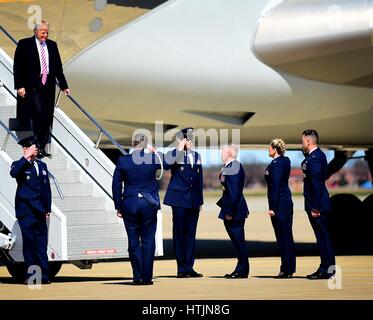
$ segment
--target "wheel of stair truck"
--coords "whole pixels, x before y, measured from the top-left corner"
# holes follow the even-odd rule
[[[363,204],[364,216],[363,221],[364,219],[364,224],[365,246],[366,248],[369,252],[366,253],[371,254],[373,253],[373,234],[372,230],[373,226],[373,194],[372,194],[370,195],[364,199]]]
[[[23,283],[25,280],[25,265],[22,261],[21,263],[17,262],[10,261],[10,260],[5,258],[5,264],[8,271],[14,280],[18,283]],[[53,280],[56,276],[60,270],[63,262],[57,261],[53,262],[49,262],[49,279],[53,281]]]
[[[364,225],[364,221],[362,221],[363,213],[362,202],[355,195],[349,194],[338,194],[331,197],[332,209],[329,218],[329,229],[330,235],[336,254],[346,254],[357,253],[357,251],[361,250],[361,245],[363,241],[363,234],[362,229]]]
[[[15,281],[15,282],[19,283],[23,283],[25,280],[25,264],[23,263],[18,263],[10,261],[8,258],[5,258],[5,264],[7,269],[9,273]]]
[[[0,221],[0,233],[2,233],[6,234],[8,231],[8,230],[4,224]]]

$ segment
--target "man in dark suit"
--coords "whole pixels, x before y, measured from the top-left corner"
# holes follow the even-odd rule
[[[179,144],[177,148],[168,152],[165,157],[164,169],[171,169],[171,179],[168,186],[163,203],[172,207],[173,221],[173,241],[175,254],[177,262],[177,278],[202,277],[203,275],[193,270],[195,250],[195,241],[197,225],[199,217],[199,213],[203,204],[203,177],[201,159],[201,155],[192,150],[193,128],[186,128],[177,133]]]
[[[247,278],[249,273],[249,264],[245,240],[244,225],[249,213],[246,201],[243,195],[245,176],[244,170],[240,162],[236,160],[238,149],[236,145],[231,144],[222,148],[221,158],[224,163],[224,166],[219,176],[223,191],[222,197],[218,200],[217,204],[221,209],[218,217],[224,221],[224,225],[229,236],[235,248],[238,262],[233,272],[224,276],[227,278],[232,279]]]
[[[16,179],[18,185],[15,197],[15,207],[16,215],[21,230],[23,242],[23,254],[26,268],[25,273],[26,284],[29,284],[28,278],[33,274],[29,268],[32,266],[37,266],[41,267],[42,277],[41,281],[44,285],[50,283],[47,251],[48,235],[48,230],[46,221],[51,211],[51,190],[49,181],[47,165],[41,161],[36,159],[38,151],[34,137],[27,137],[18,142],[23,148],[23,157],[11,165],[10,175]]]
[[[17,100],[17,118],[21,124],[27,128],[31,119],[33,132],[39,147],[39,157],[41,158],[46,156],[51,157],[51,155],[46,153],[45,146],[49,142],[53,120],[55,94],[56,78],[58,79],[61,88],[65,94],[71,94],[63,72],[61,60],[57,45],[54,41],[48,39],[49,25],[47,21],[42,21],[34,27],[34,36],[19,40],[14,57],[14,86],[18,93]]]
[[[304,130],[302,137],[302,147],[306,157],[301,164],[304,176],[304,188],[305,208],[310,222],[315,234],[318,246],[320,251],[321,263],[318,269],[313,273],[306,277],[311,280],[318,279],[327,279],[334,275],[335,271],[335,256],[331,240],[330,239],[328,229],[328,214],[332,208],[327,189],[325,183],[327,175],[327,160],[325,155],[318,146],[318,142],[319,136],[316,130]]]
[[[134,148],[133,152],[120,158],[115,169],[113,179],[112,186],[113,198],[118,217],[123,218],[124,224],[127,232],[128,242],[128,250],[133,272],[133,278],[132,285],[152,285],[153,268],[155,249],[155,237],[157,222],[157,212],[160,208],[160,202],[158,193],[159,187],[156,178],[156,171],[162,167],[158,158],[154,152],[156,150],[149,146],[150,153],[144,152],[147,145],[147,138],[144,134],[139,134],[134,137],[132,144]]]

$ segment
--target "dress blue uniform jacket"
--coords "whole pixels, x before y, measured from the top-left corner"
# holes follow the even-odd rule
[[[289,188],[288,183],[289,178],[291,169],[291,163],[289,158],[282,155],[273,160],[265,170],[265,180],[267,184],[267,194],[269,206],[269,210],[274,211],[276,215],[281,216],[285,216],[293,213],[293,204],[291,196],[291,192]]]
[[[192,153],[193,159],[193,167],[191,166],[189,158],[184,152],[175,149],[166,153],[164,164],[164,169],[166,170],[171,169],[171,179],[168,186],[164,200],[164,204],[177,207],[186,208],[199,208],[203,203],[203,174],[200,154],[194,151],[187,151]]]
[[[233,217],[233,221],[238,221],[246,219],[249,213],[248,207],[245,199],[243,195],[243,191],[245,178],[245,174],[242,166],[240,162],[235,160],[226,166],[225,166],[220,174],[220,181],[222,185],[223,193],[222,197],[218,200],[217,204],[221,209],[218,217],[221,219],[224,219],[225,215],[229,215]]]
[[[32,214],[36,211],[38,213],[43,214],[51,212],[51,191],[48,174],[47,165],[43,162],[39,160],[34,160],[37,162],[39,170],[39,175],[38,176],[34,166],[25,158],[23,157],[19,160],[14,162],[11,166],[10,175],[16,179],[18,185],[15,197],[15,209],[17,218]]]
[[[326,212],[331,211],[332,208],[325,182],[327,178],[327,160],[325,155],[320,148],[317,148],[306,157],[302,163],[302,168],[304,176],[304,186],[305,210],[310,213],[314,208],[320,212]]]
[[[113,198],[116,210],[120,210],[123,214],[130,213],[136,213],[137,209],[139,193],[152,205],[158,210],[160,207],[160,202],[158,193],[159,189],[158,183],[156,179],[156,172],[161,166],[157,156],[153,153],[145,153],[144,150],[135,150],[132,154],[123,156],[119,160],[114,173],[112,185]],[[122,186],[122,182],[124,182],[124,189]]]

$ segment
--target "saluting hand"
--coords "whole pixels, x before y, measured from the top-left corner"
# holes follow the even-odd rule
[[[37,150],[38,152],[36,145],[33,145],[28,148],[24,148],[24,158],[25,158],[29,161],[33,159],[37,154]]]
[[[147,148],[149,151],[149,152],[154,153],[158,152],[157,151],[156,148],[149,144],[148,143]]]
[[[179,142],[178,146],[177,150],[178,148],[178,151],[182,151],[184,150],[184,146],[185,146],[187,141],[185,137],[184,139]]]

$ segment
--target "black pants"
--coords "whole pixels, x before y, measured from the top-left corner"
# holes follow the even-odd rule
[[[42,281],[47,281],[49,276],[49,269],[47,252],[48,236],[48,232],[45,214],[35,213],[36,214],[31,214],[18,218],[19,225],[21,230],[23,243],[23,254],[25,263],[26,271],[25,277],[28,278],[34,274],[35,270],[29,267],[37,266],[40,267],[42,274]]]
[[[36,138],[39,144],[41,149],[44,149],[46,145],[50,140],[51,133],[53,121],[54,107],[55,92],[55,88],[47,83],[46,85],[32,92],[31,96],[33,108],[33,113],[32,117],[33,123],[33,131]]]
[[[46,144],[50,142],[51,132],[53,121],[55,94],[55,83],[50,80],[43,86],[41,85],[37,88],[30,89],[26,88],[26,98],[17,97],[17,119],[27,127],[30,120],[32,120],[32,128],[33,134],[36,138],[39,144],[41,149],[45,148]]]
[[[293,215],[283,216],[276,215],[272,217],[271,216],[271,220],[274,230],[278,246],[279,246],[281,258],[281,264],[280,271],[281,271],[287,274],[291,274],[295,273],[296,269],[296,262],[295,247],[292,230]]]
[[[307,212],[308,217],[314,232],[317,242],[318,247],[320,252],[321,263],[319,267],[318,271],[323,272],[332,272],[328,269],[335,265],[335,256],[333,246],[329,235],[328,228],[328,212],[322,212],[318,218],[313,218],[311,213]]]
[[[157,224],[157,210],[143,198],[138,198],[138,209],[137,213],[125,213],[123,217],[124,223],[126,229],[128,241],[128,250],[132,268],[133,270],[133,279],[137,281],[142,280],[146,282],[150,281],[153,276],[153,271],[155,248],[155,236]]]
[[[186,208],[176,207],[172,206],[173,222],[173,240],[174,250],[177,262],[177,273],[187,273],[195,271],[193,269],[195,258],[195,242],[197,225],[199,217],[199,208]]]
[[[242,276],[248,276],[249,272],[249,264],[247,251],[246,247],[244,227],[245,219],[240,221],[224,220],[224,225],[229,236],[235,249],[236,253],[237,260],[237,264],[234,271],[238,273]]]

